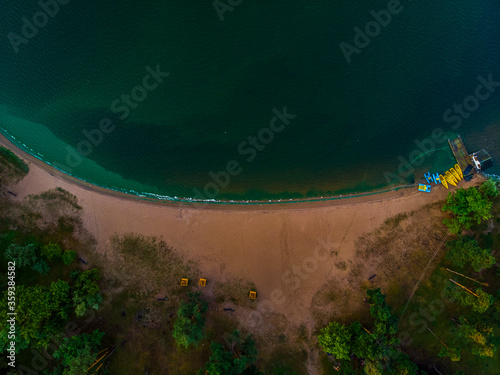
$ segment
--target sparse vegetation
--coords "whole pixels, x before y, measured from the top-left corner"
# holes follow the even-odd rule
[[[4,147],[0,146],[0,172],[3,176],[6,172],[7,173],[12,175],[12,170],[13,168],[15,177],[21,178],[29,172],[29,168],[27,164],[11,151]],[[11,170],[9,173],[9,169]]]

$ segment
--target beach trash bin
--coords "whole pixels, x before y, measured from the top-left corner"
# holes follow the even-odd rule
[[[255,291],[250,291],[249,294],[249,298],[254,300],[256,299],[256,295],[257,295]]]
[[[203,278],[200,278],[199,281],[199,285],[203,287],[207,286],[206,285],[207,280]]]
[[[188,284],[188,279],[186,278],[182,278],[181,281],[181,286],[187,286]]]

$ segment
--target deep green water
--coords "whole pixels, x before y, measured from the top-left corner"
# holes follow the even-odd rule
[[[70,174],[95,184],[130,193],[169,197],[202,198],[249,200],[335,195],[369,191],[420,180],[423,170],[441,171],[455,164],[445,141],[419,148],[415,145],[440,127],[448,138],[460,133],[471,152],[484,147],[497,159],[490,173],[500,174],[500,86],[457,126],[457,121],[444,121],[442,114],[474,93],[480,76],[500,83],[500,4],[496,1],[401,1],[401,12],[348,63],[338,45],[343,41],[353,44],[355,26],[363,29],[373,18],[369,11],[384,9],[388,2],[342,1],[292,1],[262,0],[244,1],[220,19],[211,1],[70,1],[32,38],[14,50],[8,33],[22,35],[23,17],[31,20],[40,7],[36,1],[3,0],[0,10],[0,131],[32,154]],[[127,116],[114,102],[143,82],[148,66],[154,70],[158,64],[161,71],[170,73]],[[88,141],[82,131],[91,132],[108,118],[114,130],[98,138],[86,158],[77,159],[68,152]],[[282,112],[284,107],[295,116],[281,132],[267,132],[275,110]],[[216,195],[211,174],[226,170],[229,161],[238,172]],[[260,133],[270,143],[252,146],[241,143]],[[411,167],[402,166],[400,158],[409,159],[418,159]]]

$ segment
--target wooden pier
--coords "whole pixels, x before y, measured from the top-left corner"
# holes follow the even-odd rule
[[[465,178],[465,175],[471,175],[475,173],[475,170],[472,163],[471,158],[466,148],[462,139],[459,135],[456,139],[452,140],[448,139],[448,142],[453,153],[456,159],[456,160],[463,172]]]

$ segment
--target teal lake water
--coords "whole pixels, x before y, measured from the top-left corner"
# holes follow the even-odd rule
[[[500,2],[488,0],[473,2],[461,0],[451,2],[401,1],[400,11],[377,33],[372,22],[370,43],[351,55],[349,64],[339,46],[343,41],[354,46],[355,27],[362,29],[375,18],[369,12],[385,9],[388,2],[293,1],[263,0],[244,1],[220,18],[210,1],[115,1],[83,2],[74,0],[60,6],[56,15],[45,20],[36,1],[3,0],[0,9],[0,132],[30,153],[70,174],[97,185],[134,194],[173,199],[258,200],[314,197],[365,192],[418,181],[427,169],[437,173],[455,164],[445,138],[460,134],[471,152],[485,147],[495,159],[489,173],[500,175],[500,84],[479,90],[480,100],[467,99],[459,123],[455,113],[442,117],[455,103],[463,105],[466,98],[477,95],[478,76],[500,83]],[[42,25],[32,37],[23,36],[23,18]],[[437,129],[444,131],[440,141],[417,146]],[[289,115],[286,126],[273,118],[285,108]],[[150,75],[157,67],[168,76]],[[132,95],[128,105],[121,95]],[[409,167],[401,158],[415,162]],[[107,133],[97,131],[103,123]],[[76,154],[76,147],[87,156]],[[228,164],[233,176],[227,177]]]

